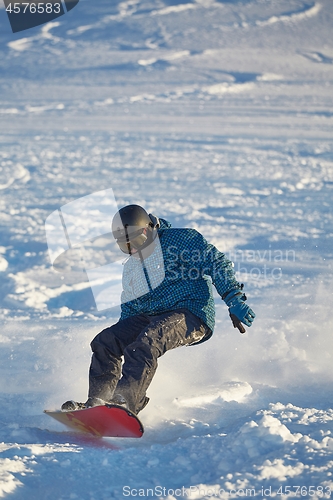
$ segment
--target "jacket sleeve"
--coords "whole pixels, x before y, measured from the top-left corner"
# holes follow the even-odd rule
[[[220,296],[223,298],[227,291],[237,289],[241,289],[241,285],[236,278],[233,263],[221,252],[213,245],[208,243],[204,238],[204,241],[206,246],[205,251],[204,273],[210,276],[212,280],[212,282]]]

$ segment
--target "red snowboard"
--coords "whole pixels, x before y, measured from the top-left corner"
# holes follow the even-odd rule
[[[103,406],[98,406],[90,408],[72,411],[52,411],[46,410],[43,412],[69,427],[78,431],[91,434],[97,437],[129,437],[138,438],[142,436],[144,431],[142,424],[136,415],[120,406],[114,405],[107,405]]]

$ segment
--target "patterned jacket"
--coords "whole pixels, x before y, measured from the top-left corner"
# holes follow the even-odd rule
[[[240,283],[236,280],[232,262],[214,246],[208,243],[204,237],[195,229],[183,228],[172,228],[170,223],[160,218],[160,227],[158,231],[157,245],[152,254],[143,260],[133,256],[129,257],[124,265],[122,282],[123,286],[121,310],[121,320],[141,313],[149,315],[159,314],[181,308],[186,308],[201,319],[213,331],[215,323],[215,308],[212,287],[212,283],[221,297],[228,291],[241,288]]]

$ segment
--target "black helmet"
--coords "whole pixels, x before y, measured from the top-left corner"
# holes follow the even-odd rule
[[[131,250],[134,248],[136,250],[141,249],[149,245],[153,240],[153,231],[158,225],[154,216],[149,216],[147,212],[140,205],[129,205],[120,209],[115,215],[112,222],[112,232],[121,250],[125,253],[132,254]]]

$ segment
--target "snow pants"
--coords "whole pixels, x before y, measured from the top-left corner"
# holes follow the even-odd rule
[[[153,316],[141,314],[122,320],[110,327],[105,329],[96,336],[90,344],[93,352],[89,374],[89,397],[97,397],[110,402],[114,394],[121,394],[126,400],[130,410],[137,414],[147,403],[146,391],[151,382],[157,367],[157,359],[167,351],[177,347],[196,343],[211,335],[211,331],[202,320],[186,309],[180,309]],[[122,356],[124,361],[122,365]]]

